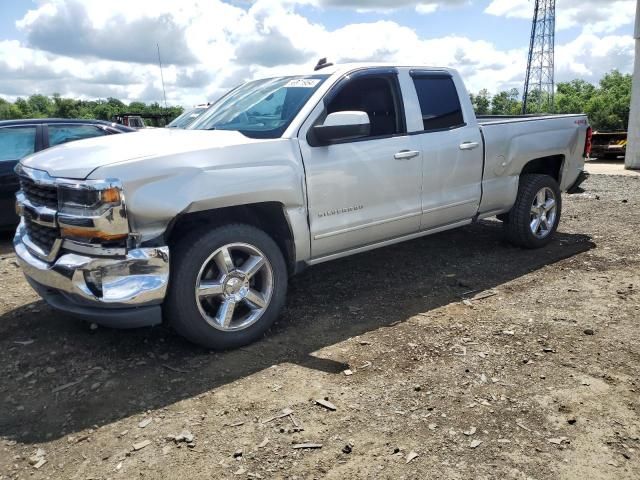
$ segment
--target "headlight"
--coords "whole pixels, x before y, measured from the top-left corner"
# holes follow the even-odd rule
[[[120,182],[116,180],[107,180],[105,181],[87,181],[74,183],[66,181],[58,184],[59,222],[61,233],[64,238],[73,239],[85,242],[98,243],[120,241],[128,237],[129,231],[122,188]]]
[[[120,205],[122,200],[121,188],[111,182],[94,182],[90,183],[66,184],[59,185],[58,195],[59,211],[60,213],[78,216],[95,216],[100,215],[109,209]]]

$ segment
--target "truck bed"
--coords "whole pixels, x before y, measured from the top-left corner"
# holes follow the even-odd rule
[[[525,165],[533,159],[542,158],[552,158],[561,172],[559,180],[561,190],[565,191],[573,185],[583,169],[584,161],[582,155],[584,148],[588,121],[586,115],[528,115],[524,116],[479,116],[478,120],[484,140],[485,160],[483,183],[483,192],[480,213],[499,211],[505,205],[511,205],[517,194],[519,177]]]

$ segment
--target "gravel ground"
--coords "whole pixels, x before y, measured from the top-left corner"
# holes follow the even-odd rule
[[[27,478],[117,479],[132,478],[311,478],[640,479],[639,361],[640,265],[640,178],[597,175],[586,183],[587,193],[566,198],[562,229],[551,246],[539,251],[522,251],[503,242],[499,222],[483,223],[312,268],[292,281],[286,311],[272,332],[261,342],[232,352],[212,353],[193,347],[165,328],[118,331],[96,328],[52,311],[30,290],[16,267],[7,236],[0,244],[0,479]]]

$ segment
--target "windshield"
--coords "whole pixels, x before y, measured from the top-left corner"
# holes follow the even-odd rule
[[[329,76],[325,75],[315,75],[311,76],[292,76],[258,80],[247,83],[233,90],[217,102],[190,125],[187,129],[209,130],[213,129],[238,131],[251,138],[279,138],[312,95]]]
[[[185,112],[179,116],[167,125],[168,128],[185,128],[190,124],[204,112],[209,107],[197,107]]]

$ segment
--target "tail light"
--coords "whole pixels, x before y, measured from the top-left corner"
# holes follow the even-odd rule
[[[586,158],[590,157],[591,152],[592,148],[592,142],[593,132],[592,127],[588,127],[586,133],[584,156]]]

